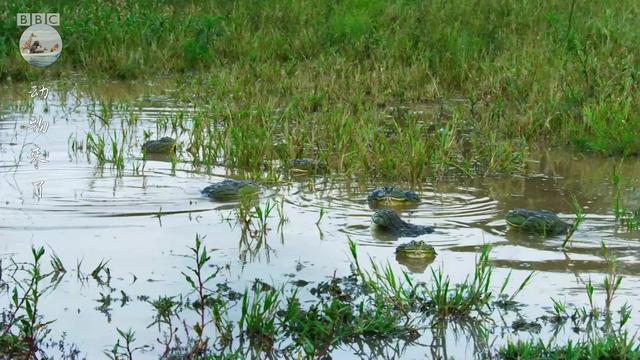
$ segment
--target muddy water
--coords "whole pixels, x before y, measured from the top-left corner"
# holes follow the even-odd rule
[[[0,114],[0,255],[3,259],[28,260],[31,245],[45,245],[49,253],[55,251],[70,272],[57,289],[43,300],[43,312],[47,319],[55,319],[53,337],[66,333],[68,340],[75,343],[90,358],[101,358],[103,350],[117,339],[116,328],[136,330],[137,343],[156,346],[138,358],[155,358],[160,348],[155,340],[158,335],[155,327],[146,328],[152,321],[151,306],[137,297],[189,292],[180,272],[190,263],[185,257],[197,234],[203,235],[216,263],[229,266],[219,276],[239,292],[258,278],[268,283],[282,284],[299,278],[310,282],[309,287],[335,274],[348,274],[350,263],[347,244],[349,237],[359,244],[361,257],[391,263],[396,269],[408,270],[417,280],[430,281],[430,268],[399,264],[394,257],[394,247],[409,240],[381,237],[370,231],[371,210],[365,200],[367,191],[384,184],[340,178],[292,178],[277,186],[267,186],[261,201],[283,201],[288,221],[279,227],[277,215],[271,215],[266,240],[258,244],[242,240],[240,227],[236,224],[233,204],[219,204],[201,196],[200,189],[229,175],[225,168],[213,168],[210,174],[192,168],[188,162],[178,162],[174,173],[169,162],[147,161],[142,173],[131,169],[141,162],[139,148],[145,129],[157,135],[156,121],[177,112],[192,113],[192,106],[174,101],[171,92],[152,91],[146,86],[105,86],[95,92],[50,93],[47,101],[28,98],[27,89],[4,89]],[[438,255],[431,267],[442,267],[454,281],[460,281],[473,272],[473,264],[483,244],[492,244],[491,260],[496,269],[494,285],[499,288],[502,278],[512,271],[512,291],[532,270],[536,272],[531,285],[517,298],[525,304],[520,314],[531,321],[544,314],[551,304],[551,297],[580,305],[587,304],[583,283],[590,278],[600,285],[608,268],[600,252],[602,240],[618,259],[618,271],[625,276],[615,304],[628,303],[634,307],[632,329],[640,325],[638,290],[640,283],[640,234],[616,225],[612,210],[614,190],[611,181],[612,165],[619,164],[625,180],[627,207],[640,207],[638,184],[640,169],[639,160],[624,160],[575,156],[556,151],[536,153],[528,175],[490,178],[461,178],[421,184],[416,190],[424,201],[419,207],[402,212],[406,221],[436,226],[436,233],[422,237],[436,248]],[[508,210],[516,207],[552,209],[568,222],[573,219],[568,200],[574,194],[587,213],[587,219],[575,234],[570,249],[561,251],[562,237],[540,240],[508,229],[503,218]],[[121,120],[133,114],[139,119],[136,126],[128,127],[136,140],[127,153],[124,173],[120,177],[108,164],[99,169],[93,157],[70,152],[69,137],[83,140],[88,132],[111,134],[120,131]],[[88,273],[102,260],[109,260],[114,300],[108,310],[100,309],[97,299],[111,291],[92,282],[77,281],[76,265]],[[447,357],[472,358],[475,344],[468,333],[451,329],[444,335]],[[419,358],[431,353],[434,335],[427,328],[417,343],[405,348],[397,343],[398,355],[388,349],[387,357]],[[100,115],[100,103],[135,99],[129,108],[115,108],[111,127],[105,128],[93,114]],[[28,129],[31,115],[40,113],[49,126],[45,134]],[[488,342],[500,344],[510,337],[528,338],[529,333],[491,333]],[[48,155],[36,170],[29,155],[35,144]],[[334,352],[336,358],[352,356],[354,348],[345,347]],[[40,200],[34,194],[34,182],[44,181]],[[603,303],[602,289],[597,289],[597,302]],[[561,339],[573,336],[570,332],[555,335]],[[315,225],[322,208],[325,214],[320,223]],[[121,290],[130,298],[123,306]]]

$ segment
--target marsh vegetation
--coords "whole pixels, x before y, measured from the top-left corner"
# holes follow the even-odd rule
[[[217,1],[180,6],[161,1],[80,1],[73,4],[63,1],[1,2],[0,43],[0,222],[0,358],[221,359],[260,358],[389,358],[634,359],[640,357],[636,290],[640,283],[640,187],[639,5],[631,1],[521,3],[517,1],[457,2],[352,0],[341,2],[278,1]],[[370,219],[375,210],[366,199],[371,189],[398,185],[420,200],[398,210],[403,220],[434,231],[418,238],[436,249],[435,262],[415,264],[394,257],[394,248],[408,240],[372,232]],[[58,62],[44,72],[30,68],[18,54],[15,12],[60,12],[64,52]],[[508,227],[504,217],[512,208],[552,209],[563,226],[558,234],[528,234]],[[221,198],[202,195],[225,181],[251,183],[251,191]],[[43,148],[45,162],[36,170],[28,157],[35,144]],[[29,87],[45,84],[51,89],[47,100],[29,97]],[[38,114],[48,123],[48,132],[32,132],[31,121]],[[31,196],[33,184],[41,180],[42,194]],[[171,146],[154,151],[162,139]]]

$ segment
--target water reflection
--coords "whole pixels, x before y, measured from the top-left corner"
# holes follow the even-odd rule
[[[406,267],[409,272],[414,273],[424,273],[427,268],[431,264],[435,261],[435,257],[426,259],[414,258],[403,256],[401,256],[398,254],[394,257],[398,263]]]

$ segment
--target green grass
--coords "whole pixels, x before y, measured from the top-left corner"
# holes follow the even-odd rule
[[[317,358],[327,355],[335,347],[341,344],[356,340],[365,340],[369,338],[381,338],[390,339],[400,337],[412,331],[412,327],[399,323],[397,314],[390,308],[385,307],[383,303],[371,308],[364,302],[354,305],[336,298],[311,305],[308,310],[302,309],[297,299],[294,297],[289,300],[284,321],[284,330],[291,335],[295,342],[303,351],[307,358]]]
[[[4,20],[0,25],[0,80],[42,80],[43,73],[27,66],[16,50],[21,29],[16,28],[14,13],[39,10],[61,12],[61,31],[65,44],[61,59],[44,74],[45,78],[66,78],[68,74],[110,79],[146,78],[167,75],[176,79],[182,95],[203,110],[194,120],[190,144],[198,162],[210,166],[218,163],[255,170],[270,160],[284,160],[304,156],[326,160],[330,169],[353,175],[375,175],[417,181],[434,174],[443,176],[453,171],[465,174],[524,171],[530,147],[569,144],[581,151],[628,155],[640,153],[638,99],[635,91],[638,75],[637,57],[640,41],[636,20],[640,14],[640,6],[633,1],[523,3],[519,1],[488,1],[479,6],[470,0],[448,3],[407,0],[383,1],[310,2],[306,0],[258,2],[205,2],[181,6],[152,1],[80,1],[72,5],[61,1],[11,2],[0,5]],[[285,142],[285,151],[277,151],[274,144]],[[111,156],[117,163],[120,152]]]
[[[571,223],[569,227],[565,236],[565,240],[563,242],[562,247],[565,248],[567,244],[572,237],[575,232],[582,223],[586,217],[586,215],[582,207],[579,203],[576,197],[572,193],[570,204],[572,211],[575,215],[575,219],[573,223]]]
[[[5,268],[0,268],[0,292],[9,302],[6,307],[0,313],[0,358],[36,358],[42,355],[42,346],[50,331],[50,325],[56,321],[45,321],[40,309],[42,300],[45,295],[55,290],[61,279],[59,264],[56,256],[52,257],[51,262],[54,267],[53,271],[46,273],[43,269],[43,259],[45,252],[43,247],[38,248],[32,247],[31,252],[32,258],[30,262],[18,263],[12,260],[11,265]]]
[[[277,312],[280,306],[280,291],[273,289],[266,290],[263,295],[262,289],[256,289],[250,298],[248,291],[244,293],[241,304],[241,317],[238,324],[242,335],[248,337],[254,347],[266,350],[271,349],[275,340],[277,331],[276,322]]]
[[[507,296],[504,292],[510,282],[511,272],[504,278],[499,293],[493,292],[491,284],[493,269],[489,261],[490,246],[484,246],[480,255],[476,262],[474,273],[472,279],[467,278],[459,284],[452,284],[449,278],[445,276],[442,268],[436,270],[432,269],[432,282],[424,288],[425,302],[424,308],[438,318],[443,319],[451,318],[465,320],[471,320],[492,313],[492,305],[510,302],[529,284],[534,273],[530,273],[511,296]]]
[[[405,315],[412,310],[419,309],[431,315],[437,320],[453,319],[458,320],[474,320],[492,312],[494,304],[505,304],[513,301],[516,296],[529,284],[533,276],[533,272],[526,277],[510,297],[504,293],[512,277],[510,273],[502,280],[500,291],[496,293],[492,288],[492,280],[493,268],[489,261],[490,247],[485,245],[476,262],[473,277],[456,284],[451,281],[442,268],[437,269],[431,268],[431,281],[427,283],[415,283],[405,271],[400,277],[395,273],[390,265],[383,267],[371,261],[372,272],[364,271],[360,266],[356,244],[350,240],[349,245],[355,268],[355,272],[361,280],[365,289],[383,303],[401,310]]]
[[[625,178],[625,184],[622,183],[623,177],[617,167],[614,166],[612,176],[612,184],[614,188],[614,195],[613,212],[616,219],[619,223],[625,227],[628,232],[640,229],[640,208],[633,210],[631,210],[624,206],[625,202],[625,187],[629,180]]]
[[[544,342],[535,340],[511,342],[500,348],[498,352],[501,359],[510,360],[523,359],[534,359],[557,360],[564,359],[568,360],[613,359],[619,360],[640,358],[640,345],[634,337],[630,337],[625,333],[620,334],[614,334],[604,337],[582,341],[573,341],[569,340],[566,344],[561,345],[545,344]]]

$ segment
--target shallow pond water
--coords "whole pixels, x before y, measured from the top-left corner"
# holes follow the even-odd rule
[[[367,192],[386,183],[339,177],[291,177],[277,185],[266,184],[260,201],[281,201],[288,221],[280,226],[274,213],[269,219],[267,236],[260,244],[242,239],[240,227],[233,221],[235,204],[221,204],[203,197],[199,191],[209,184],[234,175],[220,166],[208,172],[194,168],[182,157],[173,172],[171,162],[147,160],[142,171],[131,170],[142,162],[139,151],[144,129],[157,133],[157,120],[177,112],[192,114],[192,107],[175,101],[171,92],[150,91],[145,87],[110,85],[94,93],[72,91],[63,98],[53,90],[46,101],[28,98],[27,87],[19,91],[4,89],[0,117],[0,256],[4,259],[28,260],[31,245],[45,245],[48,252],[56,252],[70,272],[57,289],[42,301],[44,315],[57,320],[52,326],[57,337],[65,331],[68,341],[75,343],[88,358],[98,358],[117,338],[116,328],[135,328],[137,343],[156,346],[135,358],[157,358],[156,327],[146,328],[153,321],[150,305],[136,297],[188,292],[181,272],[189,264],[185,256],[197,233],[202,236],[216,263],[227,266],[219,278],[240,292],[257,278],[277,285],[300,279],[316,284],[338,274],[349,274],[351,261],[347,244],[349,237],[359,245],[361,257],[392,265],[395,269],[409,271],[416,280],[430,281],[430,268],[400,265],[394,257],[395,246],[410,240],[379,237],[370,228],[371,209],[366,201]],[[420,237],[434,246],[439,256],[429,267],[441,267],[456,282],[473,273],[474,263],[483,244],[492,244],[491,262],[496,268],[494,286],[512,270],[512,289],[533,270],[535,278],[516,299],[526,305],[519,312],[531,321],[548,311],[552,297],[579,305],[588,304],[583,285],[590,277],[599,285],[609,269],[601,254],[602,240],[618,260],[618,272],[625,276],[614,303],[633,305],[632,330],[640,324],[638,290],[640,283],[640,233],[618,225],[612,212],[614,189],[611,180],[613,166],[618,164],[625,180],[627,207],[640,207],[636,179],[640,178],[640,162],[636,159],[625,160],[576,156],[560,151],[547,151],[533,154],[529,174],[483,178],[451,177],[413,187],[423,200],[419,207],[401,212],[408,222],[436,226],[435,233]],[[527,236],[507,228],[503,217],[511,208],[548,208],[569,222],[574,218],[568,201],[574,194],[588,215],[573,237],[570,248],[561,251],[562,237],[543,239]],[[71,151],[70,139],[85,139],[87,132],[110,134],[121,131],[121,120],[132,114],[137,117],[132,143],[125,157],[125,169],[121,175],[107,164],[100,169],[93,157]],[[79,262],[86,273],[104,259],[109,261],[115,300],[107,312],[96,300],[110,291],[95,284],[78,281],[74,270]],[[450,328],[444,336],[447,356],[470,358],[475,352],[470,334]],[[406,347],[400,343],[385,350],[388,357],[421,358],[433,352],[431,331],[425,331],[417,343]],[[104,101],[131,100],[130,108],[115,108],[110,127],[103,126],[98,119]],[[490,334],[488,341],[500,344],[510,338],[527,338],[530,333],[514,332]],[[33,114],[41,114],[49,126],[45,134],[28,128]],[[30,160],[30,152],[36,144],[46,157],[37,170]],[[349,346],[333,351],[335,358],[351,357],[357,350]],[[44,181],[40,200],[34,193],[37,181]],[[120,289],[131,299],[121,306]],[[598,302],[603,303],[602,288],[596,288]],[[573,335],[568,331],[555,336],[570,339]],[[325,214],[316,226],[321,210]]]

